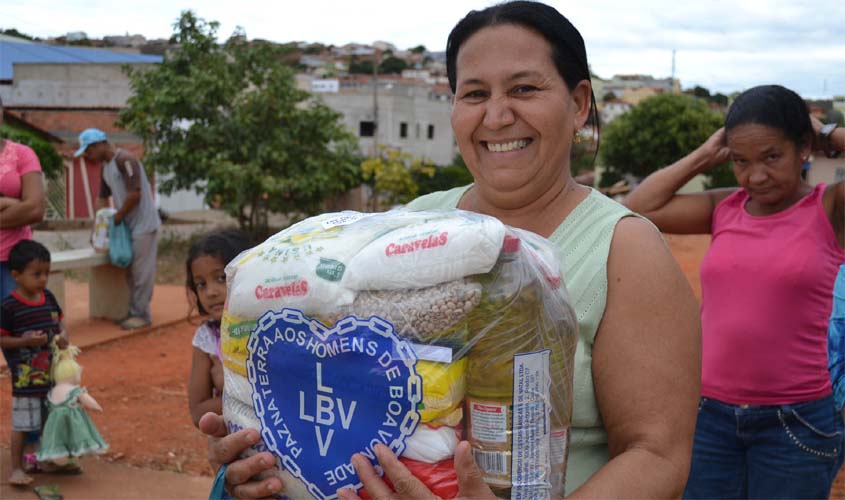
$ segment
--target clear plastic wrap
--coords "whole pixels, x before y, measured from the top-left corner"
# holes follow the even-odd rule
[[[233,260],[226,269],[229,293],[221,329],[225,373],[223,414],[231,431],[248,426],[261,430],[262,442],[253,450],[270,449],[278,458],[276,474],[285,482],[286,496],[296,499],[333,499],[340,487],[362,488],[349,459],[359,452],[376,462],[372,448],[380,442],[388,446],[437,496],[454,499],[458,488],[452,460],[459,439],[467,439],[491,489],[502,499],[558,498],[563,496],[572,402],[572,367],[578,326],[560,277],[559,257],[548,241],[532,233],[505,226],[494,218],[457,210],[418,212],[398,210],[381,214],[335,213],[311,218],[290,227]]]
[[[109,245],[109,222],[117,212],[117,210],[113,208],[102,208],[96,212],[95,217],[94,225],[91,238],[91,242],[93,247],[97,253],[108,253]]]

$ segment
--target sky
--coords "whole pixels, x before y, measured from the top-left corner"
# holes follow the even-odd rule
[[[730,93],[761,84],[776,83],[789,87],[808,99],[845,95],[845,4],[842,0],[697,0],[594,0],[580,1],[547,0],[577,26],[585,40],[592,71],[602,77],[636,73],[668,78],[672,73],[672,53],[675,49],[675,74],[684,89],[700,84],[714,92]],[[238,25],[251,37],[281,42],[302,41],[341,45],[349,42],[370,43],[377,40],[388,41],[403,49],[423,44],[430,50],[443,51],[449,31],[469,10],[483,8],[496,2],[488,0],[429,0],[414,2],[399,0],[280,0],[263,2],[254,0],[40,0],[0,0],[0,28],[11,28],[40,37],[60,36],[72,31],[84,31],[91,38],[137,32],[149,38],[167,38],[172,32],[172,24],[184,9],[193,9],[202,19],[220,21],[219,36],[226,39]]]

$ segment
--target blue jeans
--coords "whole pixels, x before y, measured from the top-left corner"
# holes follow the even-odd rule
[[[844,422],[842,416],[835,408],[832,395],[812,402],[778,406],[737,406],[706,398],[701,398],[697,422],[690,475],[684,495],[687,499],[710,498],[766,498],[771,499],[828,498],[831,486],[842,462]]]
[[[2,261],[0,264],[0,301],[1,301],[17,288],[17,283],[13,278],[7,261]]]
[[[829,371],[830,369],[836,407],[841,411],[845,405],[845,263],[839,269],[834,286],[832,312],[829,324],[828,339]]]

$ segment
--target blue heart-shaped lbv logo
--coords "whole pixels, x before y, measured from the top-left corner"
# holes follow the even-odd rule
[[[363,319],[349,315],[330,328],[294,309],[285,308],[278,312],[268,311],[260,319],[248,342],[247,372],[253,391],[253,406],[261,424],[261,433],[265,443],[280,459],[286,470],[305,483],[313,497],[321,500],[336,498],[336,490],[345,487],[360,489],[361,485],[349,458],[358,451],[374,461],[373,446],[384,443],[399,455],[405,450],[404,439],[414,432],[420,417],[416,407],[423,397],[421,380],[415,369],[417,358],[409,343],[397,337],[390,323],[378,317]]]

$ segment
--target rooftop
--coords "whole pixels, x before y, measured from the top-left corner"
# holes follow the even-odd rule
[[[137,54],[102,49],[42,44],[22,41],[13,42],[0,39],[0,80],[13,80],[13,63],[45,63],[74,64],[124,64],[159,63],[163,61],[161,56]]]

